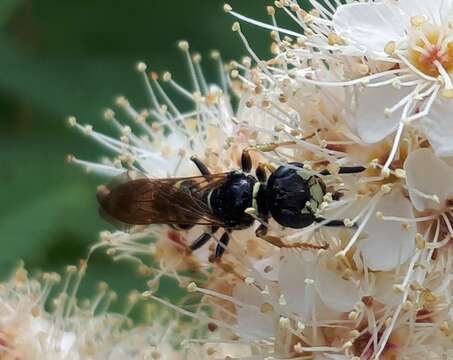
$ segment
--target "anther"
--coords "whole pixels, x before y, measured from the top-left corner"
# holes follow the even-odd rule
[[[77,272],[77,267],[73,265],[68,266],[66,268],[66,272],[72,274]]]
[[[390,175],[390,169],[386,168],[384,168],[381,170],[381,174],[384,178],[388,178]],[[384,191],[385,191],[388,189],[386,188]]]
[[[345,227],[350,228],[354,227],[355,224],[354,223],[351,219],[347,218],[346,217],[343,221],[343,222],[345,226]]]
[[[73,127],[77,124],[77,120],[75,116],[69,116],[67,119],[68,125],[72,127]]]
[[[404,179],[406,178],[406,174],[405,170],[401,169],[396,169],[395,171],[395,175],[399,178]]]
[[[352,341],[347,341],[347,342],[343,344],[342,349],[345,350],[351,348],[353,345]]]
[[[425,16],[423,15],[418,15],[411,17],[410,21],[412,26],[415,27],[419,27],[423,25],[427,20]]]
[[[328,34],[328,44],[332,46],[335,45],[340,45],[344,44],[344,42],[342,38],[337,34],[333,32],[332,32]]]
[[[231,6],[232,5],[230,5],[227,3],[225,3],[223,7],[223,10],[227,13],[231,12],[233,10]]]
[[[153,296],[153,292],[151,291],[146,291],[142,293],[141,296],[143,299],[147,300],[152,298]]]
[[[286,317],[281,316],[279,320],[279,324],[281,328],[289,328],[290,324],[290,320]]]
[[[190,50],[189,49],[189,43],[185,40],[181,40],[180,42],[179,40],[178,46],[181,50],[186,51]]]
[[[295,344],[293,348],[296,353],[303,353],[304,351],[302,344],[299,342],[296,344]]]
[[[136,67],[137,71],[138,71],[142,73],[146,72],[147,66],[144,62],[140,62],[138,63],[137,63]]]
[[[192,282],[188,284],[187,287],[188,292],[196,292],[198,287],[197,286],[195,282]]]
[[[210,57],[214,60],[216,60],[220,58],[220,52],[217,50],[212,50],[210,54]]]
[[[123,96],[118,96],[115,101],[117,105],[124,108],[130,106],[129,101]]]
[[[109,121],[114,119],[115,115],[114,111],[111,109],[109,108],[104,111],[103,116],[105,120],[109,120]]]
[[[396,42],[394,41],[390,41],[385,45],[384,50],[387,55],[391,56],[395,53],[396,49]]]
[[[76,159],[76,157],[72,154],[68,154],[66,157],[66,162],[70,164],[71,163],[73,163]]]
[[[274,16],[275,14],[275,8],[272,6],[268,6],[266,7],[267,13],[270,16]]]
[[[447,99],[453,99],[453,89],[444,89],[441,93],[442,96]]]

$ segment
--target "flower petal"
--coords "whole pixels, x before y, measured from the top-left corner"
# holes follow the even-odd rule
[[[396,306],[400,304],[402,300],[403,294],[394,290],[393,286],[396,282],[395,278],[395,274],[386,272],[375,273],[375,283],[373,297],[378,301],[383,304],[391,306]]]
[[[347,312],[352,310],[354,306],[360,299],[359,289],[350,281],[344,280],[337,274],[324,268],[321,264],[317,269],[317,278],[315,283],[321,299],[327,307],[340,312]]]
[[[420,120],[420,127],[430,142],[435,151],[436,155],[441,156],[453,156],[453,121],[452,117],[453,111],[453,100],[438,98],[432,107],[428,116]]]
[[[270,281],[278,281],[278,277],[280,262],[280,253],[276,251],[276,253],[270,256],[257,261],[253,265],[254,269],[264,278]]]
[[[260,312],[260,307],[264,302],[260,292],[253,286],[242,283],[238,283],[233,290],[233,297],[239,301],[251,305],[256,305],[256,310],[252,307],[245,307],[237,306],[237,321],[236,326],[238,334],[242,337],[249,340],[266,339],[275,336],[273,330],[275,327],[274,319],[269,315],[265,315]]]
[[[418,1],[410,0],[399,0],[397,5],[408,17],[424,15],[437,24],[441,24],[443,21],[447,20],[451,13],[453,2],[452,0],[416,0]]]
[[[393,106],[402,98],[407,95],[409,89],[396,89],[392,86],[383,86],[375,88],[366,88],[357,96],[357,109],[354,114],[358,134],[363,141],[369,144],[376,143],[383,140],[397,129],[401,116],[400,112],[396,111],[389,115],[385,115],[385,109]]]
[[[340,6],[334,14],[333,21],[335,31],[350,43],[360,48],[367,56],[388,57],[384,51],[385,45],[391,41],[397,41],[404,37],[408,22],[407,16],[398,7],[391,3],[387,2],[372,2],[362,3],[356,2]]]
[[[428,149],[420,149],[411,153],[406,160],[405,165],[406,177],[406,181],[409,191],[410,198],[415,208],[420,211],[428,209],[441,209],[449,195],[453,194],[453,169],[444,161],[436,157],[434,153]],[[437,202],[420,195],[420,192],[429,196],[436,195],[440,202]]]
[[[279,277],[279,283],[282,292],[286,300],[289,309],[293,312],[301,316],[305,320],[311,319],[312,308],[317,295],[314,287],[306,284],[305,280],[308,276],[307,271],[307,267],[310,266],[314,267],[313,262],[309,262],[301,256],[291,253],[286,253],[285,258],[280,266]]]
[[[379,219],[373,215],[363,230],[367,237],[362,243],[360,250],[365,263],[372,271],[389,271],[404,263],[414,254],[415,248],[416,225],[412,224],[407,229],[400,221],[389,221]],[[376,208],[376,212],[380,211],[386,216],[394,216],[412,219],[414,216],[411,202],[404,197],[401,191],[395,190],[390,194],[383,197],[378,204]]]

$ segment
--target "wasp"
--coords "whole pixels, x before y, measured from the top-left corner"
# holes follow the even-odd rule
[[[196,157],[190,158],[202,175],[191,177],[160,179],[138,178],[108,187],[100,187],[98,198],[101,213],[107,218],[128,225],[137,225],[164,224],[184,229],[188,229],[196,225],[206,225],[210,230],[203,233],[189,246],[190,250],[195,251],[207,243],[219,229],[223,230],[211,261],[217,261],[222,257],[229,242],[232,231],[250,228],[258,220],[260,224],[255,231],[256,235],[278,246],[283,246],[283,242],[267,235],[268,222],[272,218],[280,225],[287,228],[298,229],[304,228],[314,223],[325,221],[325,226],[344,226],[344,222],[340,220],[327,221],[316,215],[328,191],[322,177],[331,174],[326,170],[316,174],[306,169],[302,163],[290,163],[271,170],[268,178],[265,164],[259,164],[252,176],[252,162],[249,149],[244,149],[241,158],[241,170],[212,174],[206,165]],[[359,166],[339,168],[339,174],[363,172],[366,168]]]

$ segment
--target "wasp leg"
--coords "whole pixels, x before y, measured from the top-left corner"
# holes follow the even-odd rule
[[[288,165],[290,165],[301,168],[304,168],[304,164],[299,162],[289,162]]]
[[[229,232],[225,232],[222,236],[219,241],[219,243],[216,248],[215,253],[214,260],[216,261],[220,260],[226,249],[230,240],[230,237]]]
[[[192,156],[190,159],[196,166],[202,175],[210,175],[211,173],[205,164],[195,156]]]
[[[203,233],[189,246],[190,250],[194,251],[197,250],[203,246],[211,239],[212,235],[212,233]]]
[[[265,241],[277,247],[282,248],[291,248],[304,249],[319,250],[323,249],[324,250],[328,248],[328,245],[319,245],[302,242],[287,244],[282,241],[282,239],[276,236],[267,235],[267,226],[262,224],[255,230],[255,235]]]
[[[258,226],[258,227],[255,231],[255,236],[259,238],[262,238],[266,236],[267,235],[268,227],[264,224],[262,224]]]
[[[210,240],[213,235],[218,229],[218,227],[212,227],[210,232],[206,232],[200,235],[189,247],[191,251],[194,251],[199,249],[203,246]]]
[[[368,168],[361,166],[353,166],[349,167],[340,167],[339,172],[339,174],[352,174],[364,172]]]
[[[364,172],[364,171],[368,169],[362,166],[352,166],[350,167],[340,167],[338,173],[341,174],[352,174]],[[331,175],[330,171],[326,169],[322,171],[318,174],[323,175]]]

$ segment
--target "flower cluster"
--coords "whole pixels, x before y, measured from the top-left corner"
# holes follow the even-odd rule
[[[109,312],[110,305],[118,296],[104,283],[100,283],[97,294],[90,300],[80,301],[77,298],[79,287],[86,270],[86,263],[81,263],[79,267],[68,265],[64,278],[56,273],[45,273],[31,278],[21,264],[11,278],[0,286],[0,355],[2,359],[50,359],[86,360],[105,359],[111,360],[122,359],[181,359],[174,349],[178,338],[173,334],[179,326],[176,320],[166,320],[162,312],[150,325],[134,327],[128,315],[141,298],[137,291],[130,294],[123,314]],[[184,333],[178,330],[178,336]]]
[[[197,353],[200,359],[313,359],[317,360],[444,359],[453,357],[453,314],[451,310],[453,262],[451,241],[453,234],[453,125],[450,118],[453,112],[453,1],[449,0],[310,1],[312,9],[302,9],[295,0],[279,0],[266,9],[272,21],[263,23],[235,12],[229,4],[224,6],[225,11],[239,20],[271,31],[273,57],[264,61],[254,52],[238,22],[232,25],[249,54],[244,59],[225,65],[217,51],[211,54],[219,66],[220,86],[209,84],[202,73],[200,54],[192,54],[186,41],[179,44],[187,60],[194,89],[183,89],[168,72],[159,77],[142,62],[136,67],[143,77],[152,106],[137,110],[122,96],[116,103],[130,121],[131,126],[119,121],[113,110],[105,110],[105,118],[120,132],[119,140],[97,132],[89,125],[81,125],[72,117],[69,123],[110,150],[114,156],[93,164],[70,155],[69,160],[90,170],[110,176],[132,171],[151,179],[195,176],[200,174],[189,158],[196,155],[214,175],[239,169],[243,149],[251,155],[253,164],[269,176],[281,165],[290,166],[307,179],[322,179],[322,198],[307,202],[308,212],[317,219],[303,228],[284,226],[276,219],[263,220],[255,204],[245,212],[256,220],[253,226],[231,233],[228,248],[215,233],[209,245],[191,253],[187,248],[205,231],[203,225],[184,230],[166,225],[136,226],[127,231],[103,232],[99,243],[92,248],[104,247],[116,259],[132,259],[149,278],[149,290],[142,296],[193,319],[192,326],[200,330],[196,337],[185,341],[186,354]],[[201,295],[198,304],[176,306],[154,295],[161,276],[171,276],[190,292]],[[167,91],[176,92],[192,102],[194,108],[182,112]],[[294,21],[296,30],[281,28],[276,20],[278,10]],[[214,261],[211,255],[219,244],[226,249],[221,260]]]

